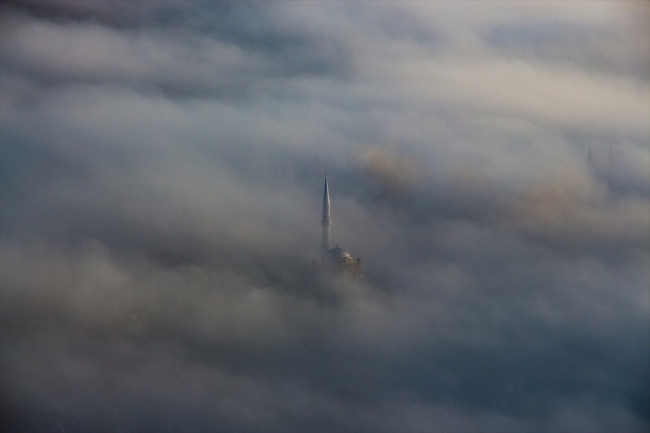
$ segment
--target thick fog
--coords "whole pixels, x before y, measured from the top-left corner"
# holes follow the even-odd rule
[[[650,2],[192,2],[26,1],[0,5],[0,386],[2,431],[603,431],[648,431],[650,421]],[[354,281],[325,279],[312,276],[312,260],[320,258],[323,174],[328,173],[331,195],[332,241],[362,260],[364,279]]]

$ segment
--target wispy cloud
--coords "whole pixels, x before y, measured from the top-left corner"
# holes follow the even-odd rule
[[[536,3],[360,2],[17,2],[2,6],[0,20],[0,174],[1,420],[4,430],[229,430],[510,431],[514,430],[641,431],[648,428],[650,297],[650,94],[647,2]],[[310,278],[311,260],[319,256],[319,202],[324,172],[330,173],[334,241],[363,259],[365,280],[338,284]]]

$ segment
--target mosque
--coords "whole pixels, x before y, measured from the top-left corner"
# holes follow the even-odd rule
[[[343,277],[358,278],[362,277],[361,270],[361,259],[352,257],[349,253],[340,248],[338,245],[334,248],[330,248],[330,227],[332,223],[330,213],[330,202],[327,175],[325,175],[324,191],[323,196],[323,211],[321,223],[323,231],[322,236],[322,246],[323,256],[320,262],[320,267],[316,259],[314,262],[314,268],[316,268],[331,272],[340,273]]]

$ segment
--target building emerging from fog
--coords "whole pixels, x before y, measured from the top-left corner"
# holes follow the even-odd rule
[[[330,249],[330,227],[332,223],[330,213],[330,202],[327,175],[325,175],[324,191],[323,196],[323,211],[321,223],[323,231],[322,236],[322,246],[323,256],[319,265],[315,260],[314,266],[318,268],[327,271],[339,273],[346,277],[355,278],[361,277],[361,259],[352,257],[349,253],[345,251],[338,246]]]

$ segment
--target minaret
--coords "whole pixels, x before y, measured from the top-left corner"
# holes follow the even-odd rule
[[[328,186],[327,179],[327,175],[325,175],[324,191],[323,198],[323,212],[322,219],[321,223],[323,228],[323,235],[322,248],[324,252],[329,251],[330,247],[330,228],[331,224],[330,211],[330,202]]]

